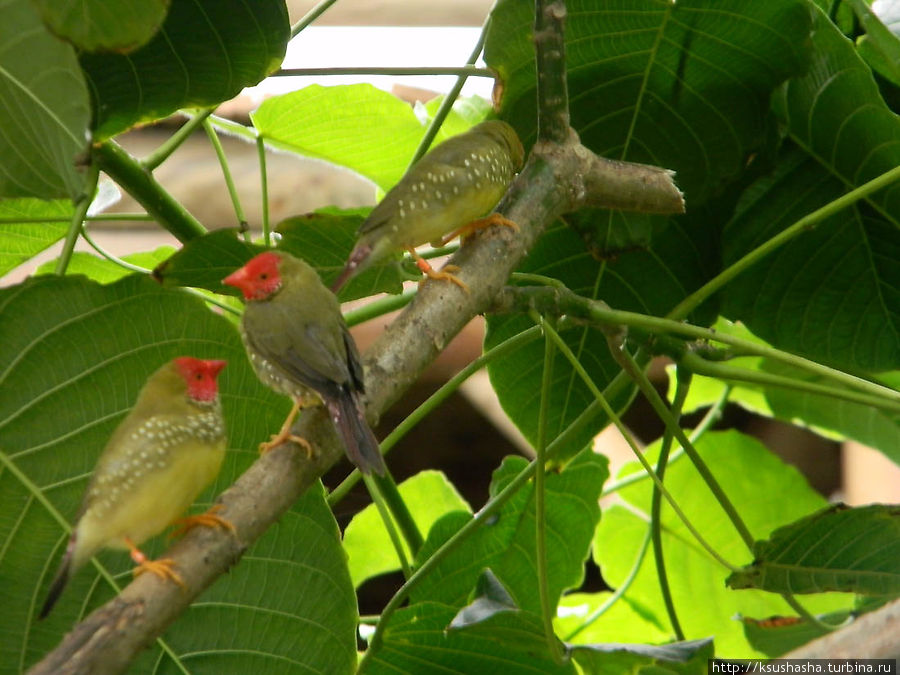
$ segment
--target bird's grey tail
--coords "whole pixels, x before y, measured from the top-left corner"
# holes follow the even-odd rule
[[[356,394],[348,390],[343,390],[340,396],[333,400],[326,403],[334,423],[344,443],[346,453],[349,459],[365,474],[375,473],[381,476],[386,474],[386,467],[376,439],[365,418]]]
[[[74,531],[68,542],[66,550],[56,575],[51,585],[46,599],[39,615],[39,619],[44,619],[50,612],[60,596],[68,581],[71,573],[72,563],[76,541],[76,535]]]

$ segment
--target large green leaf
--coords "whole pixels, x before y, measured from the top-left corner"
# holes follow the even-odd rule
[[[490,568],[523,610],[540,613],[540,605],[536,579],[534,507],[533,486],[526,486],[508,501],[492,523],[481,528],[443,560],[412,592],[411,601],[435,601],[458,607],[463,606],[484,569]],[[559,473],[547,475],[546,485],[546,526],[548,583],[551,602],[555,604],[563,590],[578,587],[583,577],[583,567],[591,537],[600,514],[597,500],[604,481],[608,475],[606,458],[587,450],[574,459]],[[426,559],[463,525],[471,519],[470,514],[455,512],[435,522],[418,557],[419,562]],[[526,466],[525,459],[509,456],[495,473],[490,489],[493,496]]]
[[[42,222],[18,222],[0,223],[0,277],[64,237],[69,225],[66,221],[56,220]],[[63,200],[47,201],[31,198],[0,200],[0,218],[28,220],[41,218],[66,219],[71,218],[73,210],[71,203]]]
[[[740,659],[754,654],[735,615],[754,616],[791,615],[792,611],[779,596],[758,591],[731,592],[724,583],[729,571],[711,558],[698,543],[664,500],[662,508],[662,539],[674,603],[686,636],[690,639],[706,636],[713,637],[719,654]],[[734,432],[707,432],[698,443],[698,450],[734,504],[753,535],[761,538],[780,526],[823,507],[827,502],[810,488],[798,472],[782,462],[756,441]],[[628,575],[647,532],[651,482],[647,479],[620,490],[620,495],[628,504],[628,508],[616,506],[605,510],[594,541],[594,555],[605,580],[616,589]],[[703,486],[692,465],[684,455],[666,471],[665,485],[689,519],[721,556],[735,564],[747,558],[748,551],[709,490]],[[668,623],[651,554],[646,556],[634,581],[625,596],[664,625]],[[815,614],[830,611],[850,604],[842,596],[805,598],[802,603]]]
[[[400,569],[398,558],[375,504],[370,504],[352,518],[344,532],[343,545],[348,557],[348,564],[354,587],[372,577]],[[436,471],[423,471],[399,484],[400,495],[407,505],[420,532],[426,536],[436,520],[452,511],[472,511],[443,473]]]
[[[724,313],[730,318],[744,320],[755,333],[775,346],[851,369],[880,370],[896,369],[900,363],[900,274],[896,261],[900,255],[900,187],[896,183],[856,205],[843,210],[798,237],[742,274],[725,291]],[[747,195],[725,232],[724,251],[726,263],[733,262],[804,215],[836,199],[853,188],[900,164],[900,121],[884,104],[868,67],[860,59],[851,45],[821,13],[816,12],[813,65],[805,76],[792,79],[773,103],[789,138],[780,155],[776,173],[761,180]]]
[[[845,591],[871,595],[900,595],[900,507],[876,504],[852,509],[842,506],[834,506],[783,527],[772,533],[770,539],[756,542],[753,550],[754,560],[752,564],[732,574],[727,581],[731,588],[759,588],[775,592],[812,593],[827,591]]]
[[[346,167],[367,178],[385,191],[399,181],[424,134],[425,127],[409,104],[390,94],[367,84],[331,86],[310,85],[300,90],[268,99],[251,116],[254,125],[267,143],[299,154],[324,160]],[[478,121],[468,114],[451,113],[449,124],[440,131],[434,142],[440,142],[448,137],[447,128],[457,134]]]
[[[769,96],[775,86],[804,69],[810,24],[808,5],[801,1],[688,0],[670,4],[644,0],[571,0],[566,3],[566,55],[572,123],[584,144],[604,156],[658,165],[677,170],[679,186],[685,190],[689,207],[695,207],[744,170],[748,158],[761,146],[767,124]],[[497,70],[504,83],[501,117],[512,121],[525,141],[534,139],[536,126],[534,45],[532,39],[533,5],[515,0],[500,0],[494,11],[485,49],[485,63]]]
[[[44,21],[53,33],[85,51],[111,51],[128,52],[144,44],[156,33],[166,16],[171,0],[119,0],[112,4],[104,0],[68,0],[64,3],[57,0],[32,0],[40,12]]]
[[[90,116],[87,88],[73,48],[51,35],[42,22],[30,0],[0,0],[0,101],[0,197],[75,198],[81,193],[84,179],[77,167],[77,157],[89,147],[86,135]]]
[[[455,607],[433,602],[421,602],[398,611],[385,631],[383,647],[370,657],[365,666],[359,671],[362,675],[409,673],[477,673],[481,675],[500,675],[510,673],[523,673],[547,675],[575,675],[575,668],[571,660],[563,664],[555,662],[548,649],[540,617],[529,612],[513,611],[498,613],[478,624],[458,629],[447,630],[456,612]]]
[[[97,571],[104,568],[121,586],[128,582],[130,562],[121,552],[106,551],[74,577],[51,616],[36,628],[33,622],[65,545],[67,524],[75,515],[90,472],[107,438],[129,409],[147,375],[168,359],[183,354],[227,359],[228,365],[220,377],[223,405],[229,433],[229,450],[220,476],[201,498],[204,502],[230,484],[257,456],[256,445],[280,425],[290,401],[272,393],[255,378],[234,326],[182,291],[165,289],[144,276],[133,275],[106,286],[78,277],[39,277],[0,291],[0,388],[5,393],[0,399],[0,598],[5,606],[0,621],[0,673],[18,673],[54,646],[77,619],[111,597],[113,588]],[[288,672],[351,670],[355,657],[355,603],[336,527],[322,499],[321,490],[314,490],[248,556],[247,561],[217,583],[165,638],[175,658],[223,673],[291,666]],[[137,672],[148,672],[162,656],[157,644]],[[151,555],[159,552],[163,544],[160,537],[147,548]],[[279,578],[278,585],[254,583],[268,576]],[[279,638],[286,625],[293,640]],[[273,621],[282,628],[269,631]]]
[[[261,0],[251,3],[234,0],[174,0],[163,25],[149,43],[128,54],[81,54],[81,65],[90,82],[93,105],[95,138],[106,138],[135,125],[164,117],[182,108],[211,106],[234,97],[243,88],[257,83],[281,64],[289,37],[288,17],[283,0]]]

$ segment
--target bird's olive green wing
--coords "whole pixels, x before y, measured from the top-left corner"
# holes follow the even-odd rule
[[[352,378],[346,359],[346,353],[340,323],[336,324],[327,311],[314,316],[292,302],[261,302],[249,304],[245,310],[243,319],[246,338],[251,347],[262,357],[282,370],[292,379],[323,394],[330,394],[338,386],[351,382]],[[340,321],[340,313],[335,317]]]

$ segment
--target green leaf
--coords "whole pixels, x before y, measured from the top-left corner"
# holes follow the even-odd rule
[[[87,252],[74,252],[66,269],[66,275],[83,275],[95,281],[105,284],[117,281],[133,272],[105,258]],[[162,246],[152,251],[135,253],[123,256],[123,261],[151,270],[173,255],[175,249],[170,246]],[[36,275],[54,274],[57,262],[53,260],[40,265],[35,272]]]
[[[70,0],[66,3],[55,0],[33,0],[44,21],[53,33],[80,49],[87,51],[116,51],[125,53],[143,45],[156,33],[166,16],[171,0],[119,0],[114,4],[101,0]]]
[[[165,287],[183,286],[201,288],[223,294],[239,295],[239,291],[222,283],[223,279],[238,268],[242,266],[255,255],[267,249],[246,242],[240,237],[237,228],[223,228],[191,240],[169,258],[155,267],[152,276]]]
[[[469,595],[485,568],[490,568],[512,595],[520,608],[540,614],[540,604],[534,573],[535,567],[534,490],[530,483],[524,487],[504,505],[495,520],[479,529],[440,563],[435,570],[411,592],[411,601],[437,601],[459,608],[467,604]],[[587,449],[570,462],[561,472],[548,475],[546,481],[546,526],[548,582],[551,603],[555,604],[563,590],[579,586],[583,576],[583,567],[592,533],[599,517],[598,497],[607,476],[607,459]],[[434,524],[417,560],[419,565],[472,517],[456,512],[442,518]],[[491,494],[495,495],[526,466],[526,461],[519,457],[507,457],[492,479]]]
[[[724,291],[724,315],[744,321],[754,333],[777,347],[847,369],[872,371],[896,369],[900,358],[900,269],[895,263],[900,253],[900,186],[895,183],[854,206],[846,208],[789,242],[736,278]],[[883,102],[869,70],[846,40],[822,14],[816,11],[814,63],[806,75],[791,80],[776,99],[773,106],[785,126],[788,139],[779,157],[776,173],[759,181],[746,195],[735,217],[726,226],[723,249],[726,263],[732,263],[803,216],[900,164],[900,121]]]
[[[96,571],[106,568],[121,585],[129,579],[129,559],[120,552],[106,551],[97,556],[99,568],[90,566],[76,574],[53,613],[36,631],[33,622],[66,543],[68,525],[76,514],[91,471],[108,437],[130,408],[147,376],[165,361],[183,354],[227,359],[229,365],[219,377],[230,445],[221,474],[201,497],[203,502],[232,483],[257,456],[256,446],[281,424],[291,402],[270,392],[254,375],[235,328],[224,318],[208,310],[202,301],[179,290],[164,289],[143,275],[132,275],[105,287],[82,277],[38,277],[0,291],[0,391],[0,545],[0,596],[5,604],[0,623],[0,673],[20,672],[56,644],[77,619],[111,596],[113,589]],[[195,628],[184,630],[211,645],[220,644],[222,625],[263,641],[257,614],[272,612],[264,604],[233,614],[225,602]],[[280,582],[277,593],[307,607],[304,594],[312,581],[308,579],[290,589]],[[290,571],[302,539],[289,535],[279,565]],[[236,600],[247,597],[234,570],[220,582]],[[316,617],[301,618],[308,631],[315,631]],[[260,602],[273,594],[257,584]],[[328,604],[320,598],[321,611],[328,607],[334,590],[329,583]],[[304,567],[312,577],[323,570]],[[334,605],[346,611],[347,601]],[[322,565],[332,559],[322,555]],[[310,527],[310,536],[321,536]],[[159,550],[160,542],[147,553]]]
[[[574,631],[581,628],[584,623],[593,612],[605,604],[612,595],[611,591],[597,593],[569,593],[562,597],[557,608],[557,615],[554,619],[554,631],[569,644],[607,643],[611,642],[630,643],[662,643],[670,639],[669,631],[664,631],[655,616],[626,597],[611,605],[606,612],[589,625],[572,637]]]
[[[18,222],[0,223],[0,277],[53,244],[64,237],[69,226],[68,222],[49,220],[45,222]],[[63,200],[49,201],[34,199],[9,199],[0,201],[0,219],[11,219],[58,218],[71,219],[73,211],[72,203]]]
[[[473,600],[459,611],[450,624],[450,629],[462,628],[480,623],[502,612],[519,611],[517,605],[507,590],[488,567],[478,579]]]
[[[729,576],[727,583],[731,588],[759,588],[775,592],[812,593],[827,591],[842,591],[873,595],[900,595],[900,507],[876,504],[858,508],[833,506],[776,530],[767,541],[756,541],[753,548],[754,562]]]
[[[88,149],[87,131],[90,115],[87,88],[73,48],[61,42],[49,33],[29,0],[0,0],[0,96],[0,166],[0,197],[77,198],[83,189],[84,177],[77,165],[77,158]]]
[[[395,550],[374,504],[370,504],[351,519],[344,532],[343,545],[348,557],[350,575],[355,587],[372,577],[399,569],[399,564]],[[436,471],[422,471],[399,485],[400,494],[407,505],[420,532],[426,535],[437,520],[450,512],[461,511],[471,513],[471,509],[442,472]]]
[[[368,213],[369,209],[347,211],[332,209],[300,216],[282,221],[275,229],[283,236],[277,247],[305,260],[317,270],[326,285],[330,286],[343,268],[356,241],[356,232]],[[339,298],[343,302],[382,293],[402,293],[402,283],[405,278],[397,259],[390,259],[385,262],[377,263],[354,278],[339,292]]]
[[[699,287],[712,272],[714,244],[708,228],[690,217],[671,220],[666,228],[655,235],[652,250],[633,250],[605,262],[593,257],[573,230],[557,225],[546,230],[518,270],[557,278],[576,294],[604,301],[616,309],[635,311],[659,316],[664,315],[692,290]],[[504,359],[489,364],[488,373],[503,409],[530,442],[535,443],[540,398],[544,345],[538,341],[522,347]],[[554,361],[547,424],[547,440],[552,441],[580,416],[596,399],[562,354],[557,354]],[[621,370],[610,354],[606,336],[598,327],[578,324],[559,333],[601,392]],[[489,349],[532,326],[533,322],[527,317],[511,315],[490,315],[487,321],[485,348]],[[599,411],[563,451],[563,455],[579,451],[609,422]],[[624,394],[612,402],[614,408],[620,409],[627,404],[634,390],[631,386]],[[697,317],[700,322],[709,315],[704,309]]]
[[[724,586],[728,571],[702,549],[664,499],[662,507],[662,539],[674,603],[685,634],[713,636],[719,653],[738,659],[755,655],[734,615],[753,616],[787,615],[794,612],[776,595],[758,591],[733,592]],[[823,507],[827,502],[810,488],[797,470],[785,464],[755,440],[735,432],[707,432],[696,444],[699,452],[736,507],[754,536],[760,537],[785,524]],[[646,534],[652,482],[647,479],[621,489],[619,495],[629,506],[606,508],[594,539],[594,556],[606,582],[616,589],[628,575]],[[666,469],[665,485],[690,520],[722,557],[735,563],[747,557],[747,550],[720,506],[700,481],[691,462],[684,456]],[[669,625],[660,593],[652,555],[647,555],[625,596],[665,626]],[[845,608],[850,603],[842,596],[805,597],[802,604],[815,614]],[[633,464],[623,469],[623,473],[633,471]]]
[[[695,208],[744,170],[749,157],[761,147],[768,123],[770,93],[780,82],[805,70],[810,26],[809,10],[806,2],[787,0],[748,3],[741,0],[691,0],[668,3],[640,0],[624,3],[613,0],[572,0],[566,4],[566,62],[572,122],[583,143],[605,157],[653,164],[676,170],[678,183],[686,193],[688,207]],[[513,122],[527,147],[536,132],[534,47],[532,39],[533,5],[515,0],[501,0],[494,9],[485,47],[485,62],[498,72],[504,85],[500,116]]]
[[[348,168],[370,180],[385,191],[399,181],[424,134],[425,127],[408,103],[369,84],[331,86],[310,85],[300,90],[267,99],[251,116],[253,124],[268,144],[306,156],[321,159]],[[472,124],[462,117],[451,113],[453,120],[448,126],[455,134],[465,130]],[[438,143],[450,137],[443,127],[434,141]]]
[[[672,674],[692,674],[701,675],[707,672],[707,663],[714,655],[712,639],[701,639],[685,642],[679,642],[661,646],[609,644],[583,645],[573,648],[572,656],[585,675],[616,675],[622,673],[636,673],[651,672],[655,675]]]
[[[556,663],[549,652],[540,617],[529,612],[517,611],[499,613],[482,622],[460,629],[446,630],[456,612],[455,608],[435,602],[424,602],[414,604],[397,612],[386,629],[382,648],[370,656],[360,675],[432,672],[476,673],[539,673],[549,675],[574,675],[576,667],[570,662]]]
[[[162,118],[183,108],[212,106],[236,96],[243,88],[258,83],[281,64],[289,37],[289,24],[284,1],[261,0],[251,4],[235,0],[173,0],[165,22],[149,43],[129,54],[81,54],[81,65],[90,83],[95,117],[94,122],[95,140],[102,140],[136,125]]]

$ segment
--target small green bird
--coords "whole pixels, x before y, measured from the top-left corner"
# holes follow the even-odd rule
[[[74,528],[61,564],[41,611],[40,618],[46,617],[58,599],[71,575],[103,547],[127,549],[136,564],[135,575],[148,571],[183,585],[170,559],[148,560],[137,547],[172,523],[187,510],[197,496],[218,474],[224,457],[226,437],[216,378],[227,362],[219,360],[203,360],[184,356],[168,362],[150,376],[141,390],[134,406],[109,439],[92,475]],[[230,523],[209,512],[186,520],[233,529]]]
[[[344,268],[331,287],[335,293],[354,275],[396,251],[407,250],[415,259],[420,270],[431,278],[446,279],[466,289],[465,284],[452,274],[453,265],[438,273],[415,251],[416,247],[430,242],[435,247],[443,245],[460,234],[493,224],[516,225],[498,214],[482,218],[502,198],[523,162],[524,149],[514,129],[504,121],[492,120],[480,123],[466,132],[450,138],[429,151],[385,196],[359,228],[357,242]]]
[[[348,457],[364,473],[374,472],[384,476],[386,468],[376,440],[365,419],[360,398],[364,394],[363,373],[355,343],[347,328],[336,297],[324,286],[315,270],[303,261],[283,252],[267,251],[256,256],[239,269],[224,279],[224,283],[240,289],[247,303],[241,322],[241,333],[251,363],[261,381],[274,390],[294,399],[295,403],[280,432],[260,448],[265,451],[288,439],[303,445],[311,456],[311,448],[305,439],[291,435],[290,427],[301,406],[316,394],[322,399],[344,443]]]

